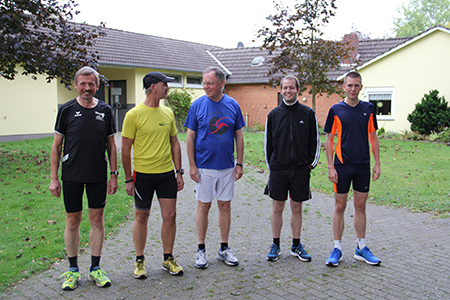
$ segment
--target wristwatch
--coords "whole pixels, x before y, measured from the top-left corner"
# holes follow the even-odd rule
[[[181,173],[179,174],[184,175],[184,169],[182,168],[178,170],[176,170],[176,173]]]
[[[110,175],[114,175],[118,176],[119,174],[120,173],[116,170],[117,171],[112,171],[111,170]]]

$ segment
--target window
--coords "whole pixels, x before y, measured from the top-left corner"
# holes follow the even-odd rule
[[[203,88],[202,83],[202,77],[198,76],[188,75],[186,79],[186,88]]]
[[[255,57],[252,61],[251,65],[252,67],[257,66],[261,66],[265,60],[265,58],[263,57]]]
[[[377,118],[379,120],[394,120],[394,110],[395,92],[394,88],[390,87],[391,88],[366,88],[365,90],[366,100],[372,103],[375,107]]]
[[[175,78],[174,81],[168,83],[169,87],[183,87],[182,75],[178,74],[167,74],[167,76]]]

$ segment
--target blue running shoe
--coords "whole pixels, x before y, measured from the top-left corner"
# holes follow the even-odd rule
[[[354,258],[357,260],[366,262],[367,264],[374,265],[379,265],[381,262],[381,260],[373,255],[368,247],[366,246],[361,250],[360,251],[359,246],[357,246],[355,252]]]
[[[293,256],[297,257],[302,261],[306,262],[311,261],[311,257],[304,249],[301,243],[296,247],[291,247],[291,252],[289,253]]]
[[[277,261],[279,257],[279,255],[281,251],[280,246],[277,246],[274,242],[271,246],[270,252],[267,255],[266,259],[269,261]]]
[[[334,248],[326,262],[326,265],[330,267],[336,267],[338,266],[340,261],[342,261],[342,252],[340,249],[336,248]]]

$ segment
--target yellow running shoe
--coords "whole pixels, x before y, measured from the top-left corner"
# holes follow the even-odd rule
[[[172,256],[167,259],[167,260],[163,262],[162,267],[163,270],[167,271],[172,275],[176,275],[181,274],[183,273],[183,269],[182,267],[178,265],[173,256]]]
[[[65,276],[65,280],[62,285],[62,289],[65,290],[74,290],[77,286],[79,278],[81,278],[81,276],[78,270],[75,269],[71,270],[69,268],[69,271],[62,274],[60,277],[61,278]]]
[[[134,274],[134,278],[139,279],[143,279],[148,277],[147,272],[145,268],[145,261],[141,260],[143,259],[138,259],[134,264],[136,268],[135,267]]]
[[[111,282],[109,278],[105,276],[106,272],[100,269],[101,268],[97,266],[90,272],[89,273],[88,281],[95,281],[96,285],[99,287],[107,287],[111,285]]]

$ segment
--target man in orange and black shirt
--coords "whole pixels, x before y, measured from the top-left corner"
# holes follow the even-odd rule
[[[381,174],[380,168],[379,143],[376,131],[378,129],[374,106],[369,102],[359,100],[358,95],[362,88],[361,75],[356,72],[350,72],[345,77],[343,87],[347,95],[345,100],[332,106],[328,115],[324,130],[327,134],[326,147],[326,152],[328,167],[328,179],[334,183],[335,199],[335,207],[333,215],[333,231],[335,247],[325,264],[331,267],[337,267],[342,259],[342,250],[341,241],[344,228],[344,213],[346,208],[348,192],[352,183],[354,195],[354,225],[357,237],[357,246],[355,251],[354,258],[365,262],[371,265],[379,265],[381,261],[371,253],[365,242],[366,222],[366,204],[370,183],[370,156],[369,139],[375,161],[372,178],[374,182]],[[335,134],[339,138],[334,150],[334,144]]]

